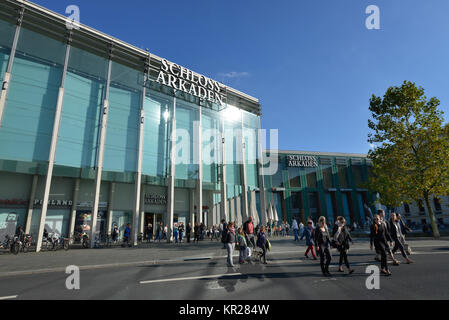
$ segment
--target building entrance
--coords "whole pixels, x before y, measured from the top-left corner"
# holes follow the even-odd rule
[[[149,213],[147,212],[145,213],[144,226],[144,238],[147,239],[150,237],[155,239],[158,224],[163,221],[163,219],[162,214]],[[153,228],[152,229],[152,234],[149,234],[149,230],[148,227],[150,224]]]

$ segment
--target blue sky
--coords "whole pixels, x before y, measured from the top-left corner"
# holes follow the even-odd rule
[[[337,0],[280,0],[276,1],[258,0],[173,0],[155,1],[135,0],[119,1],[87,0],[34,0],[34,2],[62,14],[68,5],[75,4],[79,6],[83,23],[141,48],[147,48],[153,53],[203,74],[260,99],[263,111],[262,128],[279,130],[279,149],[365,153],[371,148],[367,142],[369,110],[370,94],[383,95],[388,87],[409,80],[425,88],[427,98],[435,96],[442,102],[440,107],[445,113],[445,120],[449,119],[449,1],[445,0]],[[367,5],[377,5],[380,10],[380,30],[368,30],[365,26]]]

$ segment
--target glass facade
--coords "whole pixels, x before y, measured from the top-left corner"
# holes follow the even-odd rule
[[[105,234],[115,222],[122,230],[124,225],[131,222],[136,200],[135,184],[138,173],[139,151],[142,156],[141,174],[142,180],[141,210],[148,217],[161,216],[164,223],[168,223],[168,192],[171,162],[171,145],[175,145],[174,164],[174,211],[176,219],[188,222],[193,207],[191,193],[197,192],[200,165],[202,170],[203,209],[210,212],[215,205],[221,202],[221,182],[225,180],[228,201],[247,193],[249,208],[251,193],[259,188],[257,131],[260,126],[260,106],[258,100],[233,90],[222,88],[226,95],[224,103],[220,105],[171,88],[155,81],[162,62],[155,58],[148,60],[147,52],[126,48],[121,44],[111,46],[110,40],[90,33],[90,29],[72,30],[71,41],[67,41],[64,19],[53,24],[45,12],[28,11],[26,7],[18,39],[0,131],[0,215],[1,229],[12,228],[6,221],[27,227],[28,231],[34,234],[38,231],[58,98],[62,98],[62,105],[46,223],[47,231],[69,235],[75,230],[83,231],[91,223],[92,207],[96,192],[94,182],[100,164],[102,171],[99,193],[99,212],[97,226]],[[10,17],[6,12],[0,13],[0,76],[3,80],[9,60],[16,26],[17,8],[12,8]],[[103,163],[99,163],[102,119],[107,114],[105,125]],[[222,124],[225,130],[226,176],[222,177]],[[7,187],[15,179],[19,182],[8,192]],[[31,188],[34,177],[38,177],[36,191]],[[141,125],[143,125],[142,149],[139,146]],[[65,56],[69,54],[64,78]],[[239,198],[240,213],[245,203]],[[199,138],[199,120],[201,120],[201,142]],[[175,129],[175,142],[169,139]],[[35,23],[40,19],[47,19],[45,23]],[[58,195],[57,188],[66,190]],[[208,219],[208,224],[219,219]],[[198,162],[200,151],[203,159]],[[28,217],[29,206],[32,215]],[[13,203],[10,199],[20,199]]]
[[[283,151],[279,153],[278,171],[274,174],[265,176],[265,183],[267,203],[275,203],[276,208],[285,211],[277,214],[285,216],[290,223],[293,216],[304,222],[310,217],[316,222],[320,216],[325,216],[331,225],[337,216],[343,216],[351,223],[355,222],[359,225],[364,225],[366,217],[364,208],[365,204],[369,206],[372,212],[375,212],[374,203],[375,199],[373,195],[365,189],[363,184],[367,179],[370,168],[366,156],[349,154],[313,153],[291,151],[293,152]],[[285,165],[287,156],[292,155],[310,157],[315,161],[311,167],[304,166],[298,167]],[[278,205],[284,201],[285,206]]]

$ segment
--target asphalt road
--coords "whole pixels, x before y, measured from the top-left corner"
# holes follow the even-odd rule
[[[374,254],[369,248],[367,240],[358,240],[349,253],[350,261],[356,271],[351,275],[337,273],[338,253],[333,249],[332,277],[326,278],[321,275],[319,261],[304,258],[304,243],[297,244],[288,238],[272,241],[272,250],[268,256],[268,265],[257,263],[237,265],[238,257],[234,258],[235,268],[226,268],[225,250],[221,249],[221,244],[205,241],[196,246],[166,244],[134,249],[122,248],[91,250],[76,250],[22,254],[18,256],[0,255],[0,299],[105,299],[222,300],[238,300],[242,299],[257,300],[360,299],[449,299],[449,241],[421,240],[409,241],[416,253],[411,256],[415,263],[410,265],[391,266],[392,277],[380,276],[380,289],[367,290],[365,283],[369,274],[365,273],[367,265],[380,265],[373,260]],[[74,264],[80,267],[80,290],[68,290],[65,285],[67,276],[65,266]]]

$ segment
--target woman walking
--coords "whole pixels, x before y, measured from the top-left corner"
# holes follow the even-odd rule
[[[264,261],[261,263],[266,264],[267,264],[266,259],[266,255],[267,247],[266,249],[267,243],[267,239],[265,233],[265,226],[262,226],[261,229],[258,234],[257,239],[257,246],[261,248],[262,250],[262,256],[259,258]]]
[[[345,217],[339,216],[334,226],[333,233],[333,240],[335,241],[335,245],[340,254],[339,265],[339,272],[344,272],[342,267],[343,261],[348,269],[348,273],[351,274],[355,271],[350,267],[348,260],[347,253],[350,247],[349,243],[350,241],[353,245],[353,241],[351,237],[347,225],[346,227],[346,222]]]
[[[326,224],[326,220],[324,216],[321,216],[318,221],[318,224],[315,230],[315,242],[316,248],[319,253],[320,257],[320,264],[322,272],[324,276],[331,276],[329,270],[329,266],[331,261],[330,244],[330,237],[328,229]]]
[[[238,228],[237,242],[239,246],[239,263],[242,264],[244,263],[247,258],[246,251],[247,253],[247,244],[244,231],[243,232],[243,228]]]
[[[393,255],[398,249],[399,249],[407,264],[409,264],[413,262],[413,261],[409,259],[406,253],[402,241],[403,243],[404,236],[403,236],[400,224],[400,217],[395,213],[391,213],[390,216],[390,233],[391,237],[394,242],[394,246],[392,250]]]
[[[225,242],[228,256],[227,257],[227,263],[228,267],[234,267],[233,261],[232,257],[235,246],[236,238],[234,226],[234,222],[230,222],[228,225],[228,229],[226,238]]]
[[[308,260],[308,256],[309,250],[312,254],[312,256],[314,260],[317,260],[317,258],[314,250],[313,233],[314,230],[312,226],[312,223],[313,222],[309,221],[307,227],[304,228],[302,233],[301,236],[300,240],[302,240],[305,235],[306,239],[306,243],[307,249],[305,253],[305,256]]]
[[[373,223],[371,227],[370,238],[370,247],[373,251],[373,243],[377,252],[379,252],[381,257],[381,272],[387,276],[391,276],[391,273],[388,268],[387,259],[387,250],[388,246],[386,236],[387,231],[385,225],[381,221],[380,217],[377,213],[373,219]]]

